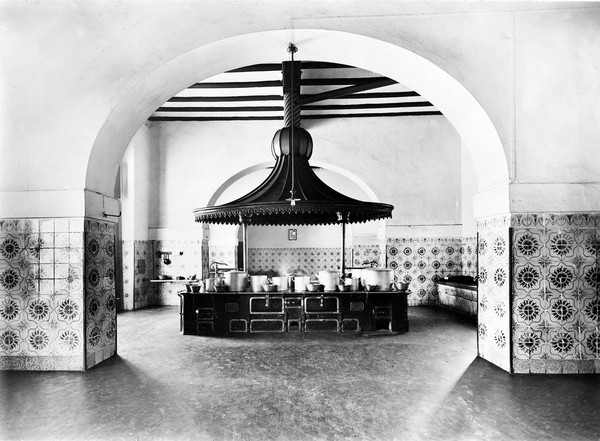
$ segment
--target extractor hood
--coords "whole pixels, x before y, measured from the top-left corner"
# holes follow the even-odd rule
[[[276,132],[271,147],[275,162],[273,170],[263,183],[253,190],[239,199],[221,205],[195,209],[195,221],[216,224],[283,225],[317,225],[345,223],[356,223],[389,218],[394,207],[389,204],[356,200],[344,195],[328,186],[315,173],[309,163],[313,147],[313,142],[310,134],[300,126],[301,117],[300,94],[300,62],[293,62],[294,48],[291,44],[292,61],[283,62],[284,127]]]

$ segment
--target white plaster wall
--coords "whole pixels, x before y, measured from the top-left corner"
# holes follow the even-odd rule
[[[288,29],[290,40],[294,38],[294,28],[330,29],[359,34],[395,44],[428,59],[459,81],[486,110],[499,134],[516,181],[511,187],[511,208],[516,211],[600,209],[600,189],[598,175],[589,164],[598,163],[598,105],[599,35],[600,9],[596,3],[567,3],[371,2],[257,2],[183,2],[1,2],[0,52],[1,66],[0,144],[2,159],[0,163],[0,212],[1,217],[71,215],[85,212],[85,197],[76,194],[85,188],[89,155],[102,126],[126,116],[110,113],[124,98],[131,104],[133,124],[109,126],[101,147],[114,148],[117,155],[94,158],[94,176],[87,188],[109,195],[123,152],[136,130],[148,115],[148,103],[169,89],[169,79],[157,75],[142,97],[134,94],[136,86],[167,62],[202,46],[230,36],[273,29]],[[280,54],[271,54],[276,62],[288,56],[283,47]]]
[[[561,12],[518,13],[515,18],[516,43],[515,62],[515,82],[516,142],[518,147],[515,157],[515,180],[511,190],[511,204],[515,211],[572,211],[578,205],[600,210],[600,150],[598,142],[600,137],[600,35],[600,4],[592,11],[572,9]],[[548,30],[543,38],[538,37],[543,30]]]
[[[158,187],[157,186],[156,173],[158,169],[158,153],[153,135],[146,125],[142,125],[130,144],[121,163],[120,172],[121,189],[122,235],[122,240],[148,240],[151,215],[160,210],[159,201],[156,196]]]
[[[283,226],[279,227],[259,226],[250,226],[248,230],[248,248],[330,248],[341,247],[341,226],[337,225],[330,225],[328,226]],[[297,232],[297,240],[293,241],[288,240],[288,229],[294,228]],[[349,228],[346,234],[351,235],[351,228]],[[346,247],[352,244],[347,242]]]
[[[330,121],[308,121],[303,125],[313,136],[314,149],[311,161],[331,163],[350,171],[366,182],[381,201],[396,206],[389,224],[418,226],[460,225],[461,169],[460,137],[444,117],[396,117],[392,125],[386,118],[353,119]],[[159,151],[156,200],[154,204],[161,209],[153,211],[150,226],[155,231],[150,236],[158,236],[160,230],[165,237],[187,231],[191,234],[200,233],[199,225],[194,221],[193,209],[206,205],[220,185],[232,175],[257,163],[267,162],[275,164],[270,152],[271,139],[282,122],[242,122],[227,122],[177,123],[169,122],[153,123],[152,132],[157,139]],[[352,197],[368,200],[368,195],[356,185],[330,171],[320,170],[318,174],[335,188]],[[219,198],[217,204],[230,201],[252,190],[267,175],[266,171],[247,176]],[[236,242],[231,228],[212,226],[211,240]],[[379,222],[355,226],[353,234],[376,238]],[[313,241],[339,243],[339,239],[325,239],[331,234],[323,232]]]
[[[474,197],[477,192],[478,185],[477,178],[471,156],[468,150],[463,144],[461,147],[461,165],[460,169],[461,181],[461,201],[462,237],[474,237],[477,233],[477,224],[474,215]]]

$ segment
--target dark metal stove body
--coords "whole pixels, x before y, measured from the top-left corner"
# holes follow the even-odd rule
[[[333,292],[329,293],[299,292],[252,293],[248,292],[204,293],[179,293],[181,301],[180,312],[180,330],[182,334],[203,335],[221,335],[229,333],[316,332],[386,332],[401,333],[408,332],[407,301],[407,293],[395,291],[361,292]]]

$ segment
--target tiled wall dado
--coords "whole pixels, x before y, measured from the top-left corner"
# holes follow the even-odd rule
[[[478,223],[479,236],[478,243],[478,263],[479,267],[478,288],[478,348],[480,356],[506,370],[511,371],[511,311],[510,296],[511,292],[510,265],[510,215],[485,220]]]
[[[409,288],[411,292],[408,298],[409,305],[433,305],[438,303],[438,289],[436,283],[439,279],[449,275],[466,274],[475,276],[477,264],[476,243],[476,238],[418,238],[388,239],[387,250],[387,267],[394,270],[395,281],[411,282]]]
[[[157,280],[159,275],[170,275],[174,279],[178,276],[188,277],[195,275],[200,279],[203,273],[202,264],[202,242],[178,240],[168,241],[149,240],[139,241],[122,241],[123,255],[123,285],[124,309],[131,310],[157,305],[175,305],[180,303],[176,292],[183,290],[183,285],[179,283],[156,283],[151,280]],[[171,252],[168,256],[171,263],[166,265],[162,256],[158,256],[156,252]]]
[[[213,262],[218,262],[224,264],[228,267],[236,267],[237,255],[237,246],[229,246],[209,244],[208,248],[209,264]]]
[[[157,285],[150,282],[157,277],[154,276],[154,267],[155,257],[153,253],[153,246],[152,241],[122,241],[122,249],[123,257],[122,261],[123,269],[123,309],[128,310],[139,309],[153,304],[156,297]]]
[[[280,275],[295,274],[315,275],[322,270],[340,270],[341,248],[310,248],[252,248],[248,249],[249,259],[248,267],[250,272],[267,274],[273,272]],[[345,254],[345,267],[360,266],[380,266],[385,263],[384,255],[378,245],[358,245],[346,249]]]
[[[96,220],[85,219],[85,275],[86,353],[86,369],[91,367],[110,357],[116,353],[116,333],[117,329],[116,316],[115,273],[115,224]]]
[[[512,275],[513,293],[513,306],[512,315],[514,334],[513,341],[514,371],[518,373],[600,373],[600,215],[579,214],[573,215],[512,215],[513,261]]]
[[[249,261],[248,268],[250,272],[267,274],[273,272],[279,275],[294,274],[301,274],[312,275],[316,274],[321,270],[340,270],[340,248],[250,248],[248,252],[249,256]]]
[[[173,240],[169,241],[153,241],[154,270],[155,280],[160,274],[169,275],[176,279],[177,276],[188,278],[194,275],[198,278],[202,278],[203,271],[202,248],[202,241],[192,240]],[[156,296],[152,304],[157,305],[179,305],[179,298],[177,293],[185,288],[184,284],[176,283],[157,283]],[[155,256],[158,251],[163,252],[172,252],[169,256],[171,263],[165,266],[163,259]]]
[[[68,219],[14,219],[0,220],[0,369],[37,370],[82,370],[90,367],[114,353],[116,341],[116,325],[114,271],[114,225],[80,218]]]

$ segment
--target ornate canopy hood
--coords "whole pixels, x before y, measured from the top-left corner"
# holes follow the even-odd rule
[[[293,54],[297,49],[291,44],[289,49],[292,54],[292,61],[283,63],[284,121],[284,127],[276,132],[272,141],[272,153],[276,161],[273,170],[263,183],[246,195],[234,201],[221,205],[194,209],[195,221],[217,224],[286,225],[313,225],[347,223],[356,223],[389,218],[394,207],[388,204],[362,201],[345,196],[327,185],[315,174],[309,163],[312,154],[313,144],[310,134],[300,126],[300,62],[294,62]]]

